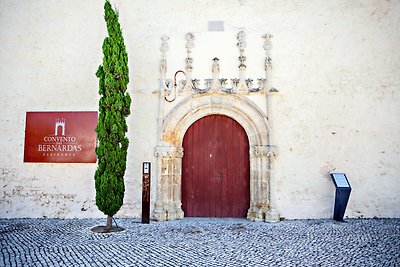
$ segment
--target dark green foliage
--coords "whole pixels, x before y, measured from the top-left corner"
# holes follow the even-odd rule
[[[131,98],[126,91],[129,80],[128,59],[123,37],[118,18],[118,13],[113,10],[108,0],[107,0],[104,7],[105,13],[105,19],[109,36],[105,38],[102,48],[104,56],[103,60],[103,64],[99,66],[96,75],[99,79],[99,92],[100,96],[99,105],[99,117],[96,129],[98,140],[98,145],[96,152],[98,159],[98,167],[95,174],[96,204],[103,213],[109,216],[116,214],[123,204],[124,190],[124,177],[126,165],[127,152],[129,141],[125,134],[127,130],[126,118],[130,113]]]

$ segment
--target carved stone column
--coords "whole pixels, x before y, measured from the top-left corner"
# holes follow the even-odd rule
[[[183,147],[163,146],[158,146],[156,149],[155,154],[157,158],[158,172],[159,176],[157,186],[157,198],[153,215],[154,219],[161,221],[180,219],[184,216],[181,206],[181,168],[183,153]]]
[[[269,203],[269,196],[268,192],[269,188],[269,176],[268,167],[269,163],[267,155],[267,146],[256,145],[251,147],[250,152],[251,161],[250,172],[250,200],[251,198],[250,206],[247,217],[253,221],[263,221],[265,217],[265,213],[268,211]]]
[[[251,147],[250,154],[251,159],[250,174],[250,200],[251,198],[250,206],[247,217],[249,220],[256,221],[279,221],[279,215],[276,211],[272,211],[270,207],[270,158],[276,154],[269,145],[255,145]]]

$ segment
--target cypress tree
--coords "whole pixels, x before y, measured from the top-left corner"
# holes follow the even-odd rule
[[[108,36],[104,40],[102,48],[103,54],[103,62],[97,70],[96,75],[99,79],[99,116],[96,130],[98,141],[96,152],[98,160],[98,166],[95,174],[96,204],[100,210],[107,216],[107,221],[106,230],[111,230],[112,226],[112,216],[116,214],[123,204],[124,193],[125,189],[124,182],[124,176],[126,168],[127,148],[128,150],[129,140],[125,135],[127,128],[126,118],[130,113],[131,98],[127,92],[127,85],[129,81],[128,58],[120,25],[118,19],[118,13],[111,6],[110,2],[106,0],[104,7]]]

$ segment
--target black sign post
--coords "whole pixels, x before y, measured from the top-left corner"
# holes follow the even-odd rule
[[[150,187],[151,167],[151,163],[149,162],[143,162],[142,181],[142,221],[140,222],[148,224],[150,223]]]
[[[347,176],[343,173],[330,173],[330,177],[331,176],[336,188],[335,199],[333,218],[334,220],[339,221],[343,221],[343,219],[346,208],[349,198],[351,190],[351,187],[348,181]]]

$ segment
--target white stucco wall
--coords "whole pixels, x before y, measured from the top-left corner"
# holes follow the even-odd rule
[[[272,121],[271,142],[278,147],[278,156],[273,162],[273,172],[271,178],[271,202],[283,218],[327,218],[332,217],[334,190],[328,171],[344,171],[348,176],[353,189],[346,214],[351,217],[400,217],[400,55],[397,46],[400,42],[400,1],[394,1],[234,1],[230,0],[210,1],[150,1],[139,0],[131,1],[114,0],[114,4],[118,7],[129,59],[131,81],[128,86],[132,99],[132,115],[128,118],[130,144],[127,167],[125,204],[117,216],[140,217],[141,162],[152,161],[155,168],[154,149],[157,143],[157,122],[158,96],[155,92],[159,87],[160,37],[165,34],[170,37],[167,75],[170,79],[175,71],[183,68],[186,54],[184,35],[192,31],[197,37],[194,49],[194,76],[201,78],[211,77],[210,61],[215,55],[221,59],[221,75],[232,79],[237,73],[237,52],[235,34],[242,29],[247,32],[248,77],[261,78],[263,74],[263,55],[261,33],[274,34],[272,51],[273,67],[272,85],[280,91],[273,96],[270,117]],[[94,172],[97,164],[45,164],[23,163],[25,111],[74,111],[97,110],[98,81],[94,74],[102,59],[101,45],[106,34],[102,1],[28,1],[2,0],[0,4],[0,95],[2,106],[0,118],[0,217],[102,217],[94,202]],[[225,32],[207,32],[208,20],[224,21]],[[265,111],[265,98],[256,98],[255,102]],[[156,198],[154,186],[151,197]],[[219,40],[214,46],[211,40]]]

